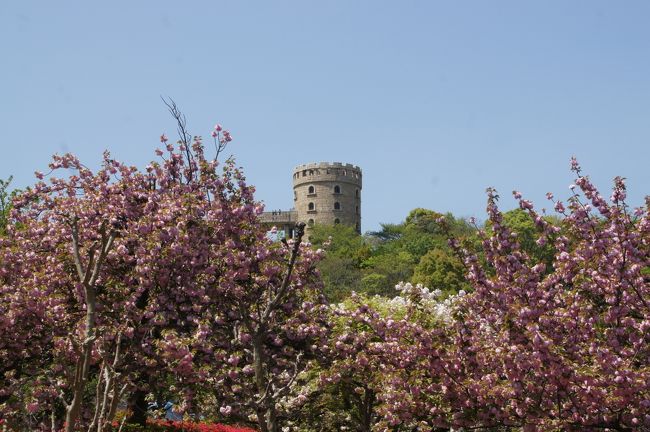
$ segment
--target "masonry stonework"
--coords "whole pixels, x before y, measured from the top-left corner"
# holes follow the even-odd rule
[[[294,168],[293,175],[294,209],[289,211],[264,212],[261,219],[263,223],[284,229],[289,237],[296,222],[306,222],[308,235],[309,228],[315,224],[343,224],[355,227],[357,232],[361,233],[361,205],[362,171],[358,166],[336,162],[321,162],[300,165]]]

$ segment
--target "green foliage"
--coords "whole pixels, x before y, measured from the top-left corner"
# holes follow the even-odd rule
[[[335,256],[352,260],[357,265],[370,256],[371,250],[364,240],[362,236],[357,233],[354,227],[337,223],[336,225],[314,225],[311,230],[310,235],[310,242],[316,247],[322,247],[329,242],[327,248],[329,256]]]
[[[369,295],[390,295],[390,292],[386,292],[385,287],[389,286],[388,279],[387,275],[376,273],[370,273],[363,276],[360,282],[361,290],[359,291]]]
[[[425,255],[421,259],[415,268],[412,282],[422,284],[427,287],[440,289],[445,293],[455,293],[461,290],[468,290],[469,285],[466,281],[465,276],[465,269],[460,260],[445,249],[432,249]]]
[[[540,232],[534,221],[529,213],[521,209],[515,209],[503,213],[503,222],[507,228],[517,234],[517,239],[522,250],[527,253],[534,262],[544,262],[550,271],[553,257],[555,251],[551,244],[548,243],[543,246],[539,246],[536,242]],[[559,225],[559,220],[555,217],[546,217],[545,220],[553,224]],[[486,227],[490,226],[489,222]]]
[[[422,283],[431,288],[435,288],[447,293],[453,293],[466,287],[463,275],[462,263],[448,251],[446,230],[450,230],[454,236],[471,244],[477,244],[476,230],[463,219],[459,219],[448,213],[442,214],[428,209],[416,208],[410,212],[401,224],[382,224],[380,231],[368,233],[364,236],[358,235],[352,227],[341,225],[328,226],[318,225],[313,227],[310,238],[315,247],[326,247],[328,256],[318,265],[324,281],[326,295],[331,302],[339,302],[353,291],[371,296],[376,295],[392,297],[396,294],[394,286],[401,281],[410,281],[416,283]],[[445,227],[439,222],[443,219]]]
[[[340,224],[335,225],[315,225],[310,233],[310,240],[315,247],[327,247],[327,256],[318,264],[323,280],[325,294],[330,302],[338,302],[345,298],[350,292],[358,290],[362,274],[360,267],[361,263],[370,256],[371,250],[362,237],[357,233],[353,227]]]
[[[11,207],[11,197],[15,194],[9,192],[8,189],[13,177],[11,176],[6,180],[0,179],[0,235],[4,235],[6,232],[6,227],[9,214]]]
[[[394,287],[398,282],[410,280],[413,274],[413,270],[418,260],[419,259],[408,251],[401,248],[386,248],[379,253],[374,255],[364,262],[365,270],[369,276],[373,274],[383,276],[382,279],[375,277],[372,291],[366,293],[372,295],[377,294],[381,295],[394,296],[395,292]],[[376,284],[381,280],[384,282],[380,285]]]
[[[382,231],[369,234],[373,239],[370,243],[374,245],[373,255],[362,264],[367,275],[362,280],[363,293],[394,296],[394,286],[401,281],[411,281],[415,283],[422,283],[431,288],[439,289],[444,292],[456,292],[465,286],[461,263],[448,252],[446,229],[449,229],[456,238],[475,240],[475,229],[463,219],[458,219],[449,213],[445,214],[422,208],[417,208],[409,212],[404,222],[398,225],[382,225]],[[437,273],[430,277],[424,274],[429,270]],[[442,263],[433,262],[437,259],[442,259]],[[440,222],[442,218],[445,228]]]
[[[381,225],[382,229],[379,231],[369,233],[369,236],[376,239],[380,241],[388,241],[395,240],[399,239],[402,235],[402,231],[403,227],[402,224],[391,224],[385,223]]]
[[[319,263],[318,267],[321,273],[324,286],[324,292],[329,301],[335,303],[339,302],[346,297],[353,291],[358,291],[362,277],[362,272],[354,260],[336,255],[328,256]]]
[[[436,234],[442,234],[438,221],[443,215],[434,211],[422,208],[417,208],[411,211],[410,211],[405,220],[404,224],[405,226],[414,228],[423,233]]]

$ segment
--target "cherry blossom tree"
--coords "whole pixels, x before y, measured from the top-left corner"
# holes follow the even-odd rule
[[[119,401],[127,398],[141,407],[142,395],[161,387],[171,387],[189,408],[197,390],[216,393],[227,385],[229,392],[237,385],[247,391],[234,392],[222,406],[221,413],[246,412],[265,430],[278,431],[276,401],[287,392],[312,350],[309,338],[320,335],[326,326],[314,326],[312,318],[324,307],[313,279],[315,252],[300,253],[301,240],[284,245],[270,243],[257,219],[263,207],[253,199],[253,189],[231,159],[222,164],[206,157],[200,136],[189,143],[184,130],[177,147],[161,136],[164,150],[156,150],[159,157],[142,171],[117,161],[105,152],[101,169],[94,173],[72,155],[55,156],[47,176],[37,173],[41,181],[15,199],[5,238],[0,238],[0,365],[0,415],[17,428],[72,431],[80,429],[100,431],[114,418]],[[218,155],[232,137],[218,124],[212,134]],[[65,170],[73,173],[57,179],[56,174]],[[241,371],[247,364],[254,369],[250,374]]]
[[[577,176],[567,205],[548,196],[563,219],[560,227],[549,224],[518,191],[513,194],[537,224],[539,231],[538,244],[552,243],[556,252],[549,270],[543,262],[537,262],[521,250],[515,233],[506,228],[496,204],[498,197],[493,189],[488,190],[488,213],[492,226],[492,236],[483,236],[483,246],[489,267],[483,269],[475,256],[465,254],[469,279],[475,290],[459,310],[458,338],[463,341],[458,347],[458,356],[462,361],[469,408],[460,417],[467,419],[473,415],[482,423],[496,422],[532,430],[564,429],[569,430],[632,430],[650,426],[650,308],[650,286],[644,273],[650,265],[649,243],[650,237],[649,203],[632,211],[626,203],[626,188],[623,178],[616,177],[610,201],[606,201],[573,158],[572,169]]]
[[[483,254],[479,258],[451,237],[450,244],[463,260],[472,292],[450,304],[444,320],[433,323],[424,318],[436,316],[432,310],[423,316],[422,289],[408,288],[411,295],[407,312],[383,311],[371,302],[358,298],[355,306],[343,311],[349,330],[338,334],[334,342],[334,362],[324,374],[325,382],[344,381],[355,383],[355,391],[374,405],[365,412],[371,413],[359,430],[433,430],[506,428],[528,431],[565,430],[599,430],[622,431],[642,430],[650,427],[650,322],[649,297],[650,239],[649,200],[644,207],[631,210],[625,201],[626,189],[623,178],[616,178],[610,201],[605,200],[573,159],[572,168],[577,176],[567,205],[548,195],[560,217],[558,224],[552,224],[534,210],[533,204],[515,191],[515,198],[538,226],[537,245],[552,244],[555,252],[549,269],[547,257],[529,256],[520,246],[517,233],[507,228],[497,205],[498,196],[493,189],[488,189],[489,232],[481,232]]]

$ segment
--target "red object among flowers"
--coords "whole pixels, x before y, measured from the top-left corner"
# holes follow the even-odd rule
[[[148,423],[154,425],[156,431],[166,431],[173,432],[177,431],[192,432],[258,432],[255,430],[250,428],[235,426],[231,426],[213,423],[198,423],[187,421],[148,420]]]

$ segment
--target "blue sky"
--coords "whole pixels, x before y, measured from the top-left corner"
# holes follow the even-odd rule
[[[116,158],[143,167],[152,157],[162,131],[173,137],[175,127],[159,97],[172,96],[187,116],[191,132],[207,136],[217,121],[229,128],[235,140],[230,148],[269,210],[292,206],[291,175],[293,166],[306,162],[339,161],[360,165],[364,171],[363,231],[378,229],[381,222],[400,222],[415,206],[483,219],[486,187],[494,186],[501,192],[503,208],[515,206],[509,192],[516,188],[543,208],[547,190],[559,197],[568,196],[570,156],[575,155],[600,188],[608,190],[615,175],[628,177],[630,204],[641,205],[650,181],[650,3],[643,1],[333,1],[106,1],[5,1],[0,4],[0,46],[3,58],[0,74],[1,178],[14,175],[16,188],[34,183],[33,171],[45,169],[52,153],[72,151],[90,166],[96,166],[105,148]]]

